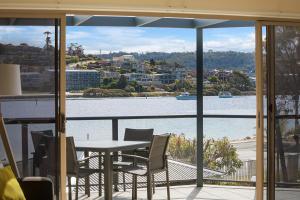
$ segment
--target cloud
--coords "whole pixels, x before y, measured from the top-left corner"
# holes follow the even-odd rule
[[[179,33],[171,33],[163,31],[160,33],[158,29],[156,29],[156,34],[152,35],[153,31],[147,29],[116,27],[98,27],[91,29],[91,32],[86,31],[73,31],[70,35],[78,35],[76,36],[70,36],[74,38],[73,42],[81,43],[87,53],[99,53],[99,51],[104,52],[115,52],[119,51],[130,52],[179,52],[196,51],[196,41],[192,38],[190,39],[185,37]],[[229,34],[226,32],[222,33],[220,29],[206,39],[205,38],[203,45],[205,51],[211,50],[216,51],[232,51],[253,52],[255,47],[255,34],[251,32],[244,32]]]
[[[90,37],[92,36],[91,33],[82,31],[69,31],[71,32],[67,32],[66,36],[66,40],[78,40]]]
[[[186,34],[188,32],[183,32],[172,29],[163,29],[127,27],[68,27],[66,37],[67,41],[67,45],[71,43],[78,43],[82,45],[86,53],[90,53],[97,54],[100,50],[104,53],[121,51],[128,52],[179,52],[196,51],[196,42],[194,37],[189,38]],[[247,32],[234,33],[230,34],[221,30],[218,31],[210,32],[209,37],[205,38],[203,45],[205,51],[211,50],[216,51],[234,51],[253,52],[255,45],[255,34]],[[17,45],[21,43],[26,43],[30,45],[42,47],[45,43],[45,37],[44,32],[48,31],[52,32],[52,42],[53,44],[54,32],[54,27],[36,26],[23,27],[7,26],[0,26],[0,42],[8,44],[9,43]]]
[[[203,44],[204,51],[212,50],[215,51],[236,51],[249,52],[253,52],[255,49],[255,36],[254,32],[249,34],[243,35],[244,34],[237,35],[239,34],[231,35],[222,35],[219,37],[215,37],[208,40],[205,40]]]
[[[32,46],[43,47],[45,44],[45,37],[44,32],[49,30],[52,34],[52,43],[54,43],[53,39],[54,37],[54,27],[46,26],[26,26],[21,27],[9,26],[0,26],[0,43],[9,44],[19,45],[21,43],[27,43],[27,44]]]
[[[84,48],[86,53],[99,53],[101,48],[101,52],[119,52],[117,51],[132,52],[178,52],[195,51],[196,47],[195,41],[185,40],[178,36],[165,34],[153,35],[145,29],[133,28],[105,27],[104,28],[99,27],[91,29],[91,32],[83,31],[79,31],[71,30],[67,35],[68,43],[75,42],[82,44]],[[71,36],[76,35],[78,36]]]

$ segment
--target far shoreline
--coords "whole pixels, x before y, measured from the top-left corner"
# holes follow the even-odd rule
[[[95,99],[102,98],[121,98],[140,97],[146,97],[144,98],[151,97],[175,97],[181,94],[180,92],[173,93],[169,92],[151,92],[135,93],[131,93],[127,96],[116,95],[112,96],[99,96],[93,95],[89,96],[85,96],[83,92],[73,93],[67,92],[66,95],[67,98],[88,98],[86,99],[93,98],[97,98]],[[246,92],[240,95],[233,95],[233,97],[237,97],[252,96],[256,96],[255,90],[254,92],[250,91],[251,92]],[[218,95],[205,95],[202,97],[218,97]]]

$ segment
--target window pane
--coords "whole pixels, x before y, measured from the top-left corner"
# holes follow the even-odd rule
[[[20,71],[20,75],[16,74],[13,80],[15,83],[18,78],[20,79],[22,94],[17,96],[0,96],[1,112],[5,119],[7,131],[16,161],[22,176],[47,176],[51,178],[57,188],[57,175],[58,171],[57,152],[57,132],[55,122],[56,113],[55,82],[55,23],[53,19],[6,19],[2,18],[0,21],[0,69],[6,66],[2,64],[10,64],[17,65]],[[0,160],[6,158],[6,152],[1,147],[0,152]],[[46,137],[44,133],[49,134]],[[7,66],[12,67],[12,65]]]

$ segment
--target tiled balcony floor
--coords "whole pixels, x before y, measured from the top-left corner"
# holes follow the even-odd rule
[[[232,200],[255,200],[255,187],[230,186],[205,185],[203,188],[198,188],[193,185],[186,185],[184,186],[175,186],[171,187],[171,199],[178,200]],[[300,194],[300,189],[281,189],[276,191],[276,200],[299,200]],[[131,190],[129,189],[125,192],[116,192],[112,195],[114,200],[131,200]],[[156,187],[156,192],[153,197],[153,200],[166,200],[166,187]],[[79,193],[79,200],[104,200],[104,197],[98,197],[98,193],[92,192],[89,198],[83,193]],[[145,188],[141,189],[138,189],[138,200],[146,200],[147,193]],[[74,194],[73,197],[74,200]]]
[[[171,187],[171,199],[178,200],[190,200],[194,199],[205,200],[255,200],[255,187],[242,187],[224,186],[206,185],[202,188],[198,188],[193,185],[189,185],[187,186],[175,186]],[[167,199],[166,196],[166,187],[156,187],[156,192],[153,197],[153,200],[163,200]],[[125,193],[124,191],[114,193],[113,199],[120,200],[131,200],[131,189],[129,189]],[[79,193],[79,199],[84,200],[82,199],[95,200],[101,200],[105,198],[101,197],[98,197],[98,193],[92,192],[89,198],[82,193]],[[138,189],[138,200],[146,200],[147,194],[146,189]]]

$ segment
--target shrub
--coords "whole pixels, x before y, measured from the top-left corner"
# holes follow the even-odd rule
[[[225,173],[230,174],[234,172],[242,166],[242,161],[238,157],[237,151],[226,137],[220,139],[208,139],[204,141],[203,148],[203,162],[205,167],[212,170],[221,170],[225,167],[226,170]],[[197,145],[196,138],[192,139],[186,138],[184,134],[178,135],[172,134],[170,139],[168,151],[172,159],[178,160],[192,164],[196,164]]]
[[[126,92],[125,90],[117,89],[105,89],[95,88],[92,88],[85,90],[83,94],[84,97],[127,97],[131,96],[130,93]]]
[[[235,88],[232,88],[229,90],[232,95],[241,95],[241,91]]]

